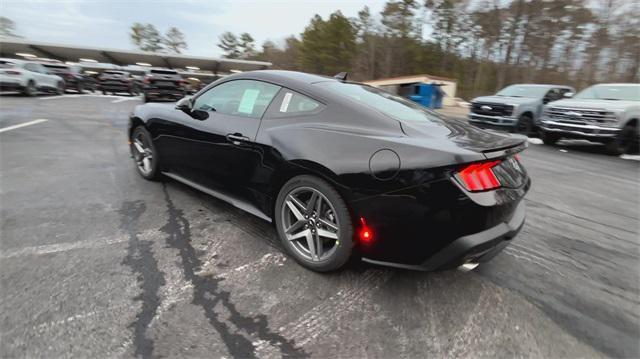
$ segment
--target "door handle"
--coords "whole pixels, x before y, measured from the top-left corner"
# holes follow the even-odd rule
[[[248,137],[244,136],[240,133],[235,133],[231,134],[228,134],[226,137],[227,140],[235,145],[239,145],[246,142],[249,142],[250,140]]]

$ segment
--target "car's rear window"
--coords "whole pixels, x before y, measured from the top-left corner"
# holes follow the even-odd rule
[[[150,70],[150,73],[155,74],[172,75],[176,75],[177,73],[176,71],[170,70]]]
[[[388,116],[401,121],[431,121],[436,120],[438,116],[422,106],[397,95],[392,94],[374,87],[359,84],[338,82],[339,81],[316,82],[317,86],[323,87],[330,91],[339,95],[350,99],[365,106],[371,107]]]

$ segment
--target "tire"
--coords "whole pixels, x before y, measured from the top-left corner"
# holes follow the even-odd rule
[[[354,231],[350,214],[345,202],[337,191],[327,182],[317,177],[306,175],[302,175],[290,179],[281,189],[276,201],[274,216],[278,234],[287,253],[303,266],[316,272],[327,272],[336,270],[345,265],[351,256],[354,245],[353,235]],[[309,251],[309,238],[313,244],[314,249]],[[314,192],[316,200],[310,207],[309,204],[313,199]],[[297,213],[292,210],[291,206],[297,209]],[[309,210],[303,209],[305,205]]]
[[[542,131],[542,139],[544,144],[547,145],[552,146],[556,144],[560,139],[561,137],[556,134],[551,133]]]
[[[65,92],[65,86],[64,82],[58,82],[55,91],[56,96],[57,95],[63,95]]]
[[[159,180],[161,177],[158,155],[150,135],[148,131],[143,126],[139,126],[134,129],[131,138],[130,150],[138,173],[144,178],[148,180]]]
[[[617,138],[609,142],[605,143],[605,150],[607,154],[617,156],[627,153],[638,153],[639,139],[638,126],[630,124],[625,126],[619,134]]]
[[[76,87],[76,91],[79,93],[77,94],[84,94],[84,87],[82,83],[80,82],[79,81]]]
[[[534,130],[534,124],[533,119],[530,115],[524,114],[522,115],[521,115],[516,125],[515,130],[516,133],[527,135],[527,136],[532,134]]]
[[[105,95],[107,95],[107,91],[103,90],[102,89],[102,94]]]
[[[143,95],[143,102],[146,103],[151,102],[151,100],[147,95],[145,92]]]
[[[37,91],[36,85],[34,81],[33,80],[29,80],[26,87],[24,88],[23,93],[26,97],[27,96],[31,97],[36,95]]]

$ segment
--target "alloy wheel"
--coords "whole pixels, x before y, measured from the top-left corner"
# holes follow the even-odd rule
[[[134,159],[140,172],[145,175],[149,175],[153,169],[153,152],[150,146],[146,137],[143,133],[138,133],[135,137],[133,141],[134,153]]]
[[[339,224],[335,209],[329,200],[318,190],[308,187],[298,187],[289,192],[286,197],[281,211],[283,230],[287,240],[298,254],[309,261],[318,262],[325,260],[332,256],[338,246],[340,235]]]

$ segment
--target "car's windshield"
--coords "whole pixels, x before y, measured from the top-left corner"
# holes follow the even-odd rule
[[[586,88],[573,97],[576,99],[589,99],[610,100],[617,101],[621,100],[630,101],[640,101],[640,85],[597,85]]]
[[[424,107],[408,100],[404,98],[373,87],[357,84],[332,81],[318,83],[317,84],[333,92],[351,99],[361,104],[372,107],[390,117],[404,121],[432,121],[438,116]]]
[[[548,87],[531,85],[512,85],[503,89],[496,94],[496,96],[514,97],[533,98],[542,98],[546,94],[549,89]]]

